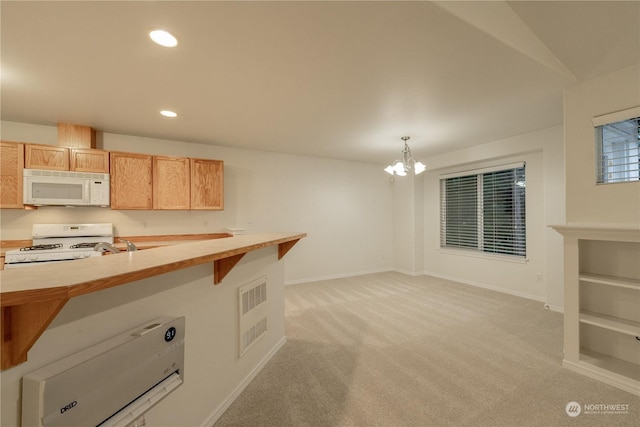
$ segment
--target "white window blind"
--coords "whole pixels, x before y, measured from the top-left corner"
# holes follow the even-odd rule
[[[441,179],[441,248],[457,248],[497,254],[525,257],[526,252],[525,165],[506,169],[493,168],[490,172],[477,173]]]
[[[477,196],[478,180],[477,175],[470,175],[442,180],[441,201],[441,221],[444,225],[441,229],[441,245],[446,247],[469,248],[478,248],[478,200]]]
[[[640,181],[640,116],[616,122],[600,125],[595,127],[596,137],[596,156],[597,162],[596,166],[597,184],[633,181]]]

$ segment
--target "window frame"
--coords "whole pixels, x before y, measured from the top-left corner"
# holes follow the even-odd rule
[[[608,160],[610,161],[630,158],[634,155],[630,153],[623,157],[618,157],[614,159],[607,159],[604,153],[603,140],[602,134],[605,126],[627,121],[640,119],[640,106],[636,106],[628,109],[593,117],[592,122],[594,129],[594,145],[595,151],[594,174],[594,180],[596,185],[624,184],[625,183],[640,182],[640,158],[639,160],[637,173],[635,169],[612,172],[605,172],[606,168],[604,162]],[[611,173],[624,173],[629,174],[630,172],[638,174],[638,179],[608,179],[604,174]],[[640,153],[640,140],[638,140],[639,148],[636,149],[636,158]],[[625,165],[630,163],[622,163]]]
[[[526,162],[519,162],[491,167],[458,172],[440,175],[439,179],[440,201],[440,252],[471,256],[475,257],[497,259],[514,262],[523,263],[528,261],[527,217]],[[504,253],[495,250],[495,244],[492,250],[485,250],[485,220],[484,216],[485,200],[484,183],[486,175],[496,172],[509,172],[515,173],[518,168],[523,168],[522,173],[524,192],[521,204],[523,209],[522,216],[524,227],[520,234],[524,245],[515,245],[511,248],[513,253]],[[475,239],[477,247],[448,246],[447,229],[446,201],[447,193],[447,181],[453,178],[461,178],[475,176],[476,181],[475,185],[476,225],[476,232]],[[510,188],[515,190],[516,183]],[[514,206],[520,204],[514,201]]]

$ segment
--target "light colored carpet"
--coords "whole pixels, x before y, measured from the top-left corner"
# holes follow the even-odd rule
[[[640,398],[562,368],[562,314],[544,310],[542,303],[427,276],[415,277],[390,272],[289,286],[285,289],[285,306],[287,342],[217,422],[215,426],[378,426],[382,427],[419,426],[639,426]],[[574,418],[567,415],[564,408],[572,400],[581,404],[628,404],[628,414],[583,413]]]

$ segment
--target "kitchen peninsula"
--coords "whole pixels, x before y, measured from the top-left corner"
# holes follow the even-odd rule
[[[278,246],[278,259],[282,258],[301,238],[305,237],[306,233],[264,233],[209,240],[196,241],[132,252],[124,252],[107,256],[74,261],[72,268],[61,271],[60,265],[53,264],[21,269],[0,271],[2,318],[2,370],[26,362],[28,351],[70,298],[90,293],[205,263],[212,262],[214,266],[213,282],[218,285],[246,253],[271,246]]]

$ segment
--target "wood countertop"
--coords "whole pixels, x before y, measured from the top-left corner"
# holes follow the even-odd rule
[[[226,238],[194,241],[163,241],[153,242],[157,247],[150,249],[119,253],[101,257],[95,257],[69,262],[0,271],[0,303],[1,307],[61,298],[68,298],[191,266],[227,258],[265,247],[299,240],[307,235],[303,233],[263,233],[259,234],[240,235]]]
[[[56,264],[48,264],[0,271],[0,304],[2,308],[2,370],[24,362],[28,350],[70,298],[204,263],[214,262],[214,284],[220,283],[224,277],[246,253],[270,246],[278,245],[278,259],[282,258],[307,233],[274,232],[270,233],[251,234],[205,240],[173,241],[158,241],[163,245],[150,249],[126,252]]]

